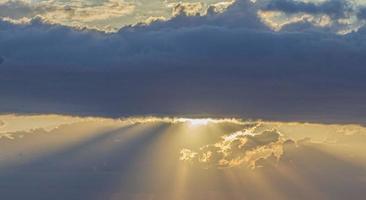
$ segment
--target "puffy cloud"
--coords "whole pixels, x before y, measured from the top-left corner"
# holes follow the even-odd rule
[[[168,5],[172,7],[172,16],[177,16],[181,15],[190,16],[197,16],[202,15],[200,16],[209,15],[214,15],[218,13],[222,13],[226,11],[229,7],[235,3],[235,1],[222,1],[224,2],[220,2],[207,5],[205,3],[201,2],[197,2],[189,3],[191,2],[186,2],[172,3]]]
[[[81,2],[76,5],[70,5],[57,7],[57,6],[54,7],[50,6],[47,10],[44,16],[47,20],[54,21],[64,18],[69,18],[70,22],[75,21],[89,22],[99,20],[108,19],[125,15],[133,12],[135,6],[126,2],[118,0],[109,0],[104,2],[100,5],[90,6],[83,5]]]
[[[284,30],[282,31],[289,31],[290,28],[294,29],[291,31],[299,31],[303,29],[307,31],[322,28],[328,28],[332,27],[333,23],[332,19],[326,15],[314,16],[315,15],[305,14],[297,14],[287,18],[286,14],[280,12],[274,11],[259,11],[258,14],[260,16],[264,23],[265,23],[274,30],[277,31]],[[305,24],[306,26],[303,25]]]
[[[365,24],[362,21],[357,19],[357,14],[361,8],[356,2],[346,0],[324,1],[319,2],[309,1],[276,0],[273,0],[263,4],[260,9],[259,13],[262,19],[275,30],[279,30],[283,28],[283,26],[289,25],[293,27],[296,26],[298,31],[304,29],[306,26],[300,24],[309,24],[318,28],[321,27],[326,30],[340,34],[346,34],[357,30]],[[308,26],[306,30],[314,29]],[[299,23],[302,28],[299,29]]]
[[[54,25],[48,25],[38,19],[30,21],[28,25],[13,26],[4,22],[2,24],[10,29],[3,28],[3,46],[9,49],[9,45],[19,46],[20,53],[15,54],[8,50],[7,54],[13,54],[8,56],[9,64],[20,65],[26,64],[37,65],[45,64],[64,65],[70,64],[87,66],[125,66],[140,63],[146,66],[150,62],[156,62],[161,65],[165,62],[171,62],[183,65],[187,65],[181,57],[196,57],[201,60],[215,52],[223,56],[211,59],[221,59],[227,57],[227,61],[232,62],[236,59],[240,62],[251,62],[256,60],[250,54],[265,58],[276,56],[274,52],[284,52],[288,51],[303,57],[301,49],[309,48],[314,49],[314,55],[323,53],[320,49],[327,49],[329,45],[338,45],[339,52],[330,52],[330,54],[353,54],[352,50],[353,40],[348,41],[345,37],[338,37],[332,34],[315,33],[311,35],[307,34],[300,34],[282,33],[275,35],[263,24],[257,16],[257,12],[253,7],[253,3],[245,1],[240,1],[223,13],[206,16],[179,16],[167,21],[156,21],[146,25],[122,28],[118,34],[106,34],[84,31],[76,31],[65,27]],[[36,49],[38,55],[34,55],[33,62],[29,63],[24,57],[27,53],[37,54],[15,43],[23,38],[40,47]],[[320,41],[317,47],[311,46],[306,41],[311,39]],[[62,41],[59,45],[49,45],[47,40]],[[224,46],[226,43],[226,49],[221,48],[217,49],[208,48],[208,46]],[[196,50],[201,49],[199,54],[191,55],[191,49]],[[64,59],[58,59],[57,51],[62,51]],[[288,41],[296,36],[297,45]],[[298,48],[289,50],[290,46],[301,46]],[[15,35],[9,34],[13,30],[17,31]],[[165,59],[157,60],[161,54]],[[45,38],[37,37],[43,33]],[[281,42],[282,46],[273,45]],[[197,63],[193,62],[188,65],[194,65]],[[48,48],[47,52],[41,50]],[[318,22],[324,23],[325,19]],[[361,46],[361,51],[365,48]],[[84,49],[88,49],[87,54]],[[29,35],[30,31],[34,34]],[[331,38],[330,42],[327,38]],[[58,46],[56,51],[55,46]]]
[[[205,168],[213,167],[224,168],[229,168],[239,166],[244,166],[252,168],[255,167],[257,160],[271,155],[278,157],[281,152],[281,134],[275,130],[255,131],[261,124],[252,124],[252,126],[238,132],[222,136],[221,140],[214,144],[210,144],[202,147],[196,152],[189,149],[182,149],[181,152],[180,160],[200,165]]]
[[[184,3],[180,2],[173,6],[173,11],[172,15],[175,16],[180,15],[184,15],[191,16],[200,15],[201,12],[202,14],[203,8],[203,3],[199,2],[193,3]]]
[[[235,3],[235,0],[231,0],[233,1],[218,2],[220,3],[213,4],[209,6],[207,10],[207,14],[219,13],[223,13],[224,12],[231,6]]]
[[[0,17],[11,19],[8,21],[16,21],[24,18],[30,20],[36,17],[42,18],[45,21],[51,23],[67,25],[77,27],[99,28],[105,31],[108,24],[97,25],[94,23],[103,20],[109,20],[133,13],[136,5],[119,0],[110,0],[104,1],[100,4],[93,4],[83,1],[72,1],[68,3],[50,0],[51,1],[42,1],[37,3],[17,0],[19,1],[8,1],[0,5]]]
[[[329,155],[325,155],[323,151],[333,154],[337,154],[337,157],[348,159],[352,158],[355,162],[363,162],[364,156],[360,155],[363,150],[363,142],[366,136],[365,127],[349,124],[345,125],[335,124],[326,124],[269,122],[254,122],[247,125],[243,130],[222,136],[218,141],[212,144],[204,145],[197,149],[181,149],[180,160],[190,165],[202,167],[203,169],[216,168],[225,170],[229,168],[247,167],[254,170],[265,170],[274,168],[279,169],[283,168],[294,167],[298,170],[303,167],[304,163],[311,165],[323,165],[329,161],[322,161],[323,157],[333,162],[337,162]],[[356,154],[355,150],[360,152]]]
[[[115,32],[122,27],[147,22],[152,19],[169,19],[176,15],[182,14],[193,15],[200,14],[204,15],[209,7],[218,12],[222,12],[228,7],[231,2],[216,0],[202,0],[202,2],[187,2],[165,1],[160,1],[156,0],[139,2],[120,0],[109,0],[93,1],[85,0],[63,1],[48,0],[44,1],[7,0],[6,0],[0,2],[0,17],[12,22],[16,22],[25,21],[19,19],[25,19],[29,21],[35,18],[41,18],[48,23],[65,25],[76,28],[82,28],[95,29],[106,32]]]

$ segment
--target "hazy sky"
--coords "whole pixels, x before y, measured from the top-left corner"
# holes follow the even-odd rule
[[[25,116],[0,115],[0,199],[13,199],[44,200],[49,199],[62,200],[66,199],[73,200],[83,199],[96,200],[107,199],[116,200],[120,199],[135,200],[177,200],[188,199],[237,200],[268,199],[285,200],[298,199],[341,200],[346,199],[361,200],[365,198],[366,168],[366,157],[365,153],[366,128],[358,125],[354,125],[270,122],[260,121],[248,121],[244,119],[196,119],[174,118],[132,118],[118,119],[96,118],[80,118],[54,115],[50,116],[42,115]],[[25,126],[14,129],[17,124],[24,124]]]
[[[103,199],[154,200],[208,199],[212,200],[281,199],[364,200],[366,193],[366,157],[365,153],[366,129],[366,4],[365,0],[212,0],[208,1],[138,0],[74,0],[70,1],[44,0],[0,0],[0,199],[57,200]]]

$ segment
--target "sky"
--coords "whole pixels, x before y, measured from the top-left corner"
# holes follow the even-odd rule
[[[362,0],[194,0],[186,1],[158,0],[0,0],[0,199],[57,200],[106,200],[187,200],[303,199],[338,200],[348,199],[363,200],[366,194],[366,157],[365,153],[366,129],[366,2]]]
[[[142,117],[114,119],[97,117],[79,117],[52,115],[0,115],[0,199],[23,199],[34,200],[53,199],[58,200],[69,199],[73,200],[82,199],[98,200],[102,199],[155,200],[211,199],[216,200],[276,199],[280,200],[295,199],[303,200],[310,199],[335,200],[350,199],[361,200],[365,198],[366,166],[365,145],[366,127],[355,124],[325,124],[313,123],[256,121],[236,118],[203,118],[199,119],[185,118],[176,118]]]
[[[365,123],[365,91],[366,15],[365,2],[344,0],[315,1],[287,0],[187,1],[0,1],[0,94],[0,113],[48,113],[113,117],[147,115],[240,117],[272,120],[359,123]]]

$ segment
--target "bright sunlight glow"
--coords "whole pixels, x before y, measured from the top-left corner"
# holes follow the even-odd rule
[[[187,119],[186,122],[190,124],[192,126],[204,126],[211,122],[211,119]]]

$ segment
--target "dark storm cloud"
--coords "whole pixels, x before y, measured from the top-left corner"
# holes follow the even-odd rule
[[[362,19],[366,20],[366,8],[361,8],[358,13],[357,17],[360,19]]]
[[[161,65],[172,62],[185,65],[183,57],[194,57],[211,56],[211,51],[218,51],[209,47],[211,45],[225,45],[228,36],[244,33],[248,30],[269,30],[256,16],[256,10],[251,9],[252,4],[245,1],[241,1],[227,12],[220,14],[211,14],[207,16],[187,16],[183,13],[166,22],[156,22],[150,25],[140,25],[121,29],[119,33],[111,34],[89,31],[78,31],[67,27],[43,23],[41,19],[33,19],[30,24],[20,25],[14,25],[3,21],[0,25],[2,29],[0,41],[2,45],[0,48],[8,59],[8,66],[32,65],[37,66],[61,65],[59,66],[98,67],[104,70],[106,66],[122,68],[134,65],[145,66],[149,64]],[[231,44],[236,44],[234,38],[227,43],[225,51],[219,51],[223,53],[229,49]],[[194,55],[193,49],[201,49],[201,55]],[[236,52],[236,48],[230,51]]]
[[[337,18],[345,17],[348,12],[352,11],[352,8],[349,2],[345,0],[328,0],[324,2],[316,4],[317,3],[299,1],[289,0],[272,0],[265,8],[265,10],[273,10],[280,11],[291,14],[298,13],[302,12],[312,14],[326,14],[332,17]]]
[[[277,119],[286,119],[321,120],[325,118],[337,120],[363,121],[366,109],[364,103],[366,96],[363,91],[366,87],[365,74],[366,34],[362,30],[346,35],[338,35],[321,28],[312,27],[301,32],[295,29],[279,32],[272,31],[258,19],[255,6],[249,1],[240,1],[220,15],[211,13],[205,16],[193,16],[179,15],[168,21],[122,28],[118,33],[109,34],[87,30],[76,30],[63,26],[46,24],[36,18],[30,24],[16,25],[0,21],[0,52],[7,60],[1,65],[0,84],[0,111],[5,112],[48,112],[104,115],[113,116],[147,114],[188,114],[233,115]]]
[[[357,49],[353,48],[357,41],[346,39],[353,36],[338,36],[332,33],[324,33],[318,28],[316,33],[281,32],[277,33],[271,31],[257,18],[256,11],[252,4],[246,1],[239,1],[237,4],[222,14],[213,14],[205,16],[187,16],[182,14],[166,22],[157,22],[150,25],[140,25],[121,29],[117,34],[107,34],[85,30],[79,31],[62,26],[45,24],[39,19],[35,19],[28,25],[13,25],[2,21],[1,44],[0,49],[4,52],[9,66],[51,66],[97,68],[104,71],[106,67],[120,68],[145,67],[152,65],[162,66],[166,65],[171,67],[193,65],[205,65],[205,62],[240,65],[244,62],[259,62],[258,56],[263,61],[269,64],[272,59],[290,61],[292,56],[297,56],[304,59],[307,54],[318,57],[312,62],[316,62],[325,57],[316,55],[327,53],[334,56],[351,54],[358,58],[360,51],[366,47],[357,45]],[[289,53],[286,57],[281,55]]]

